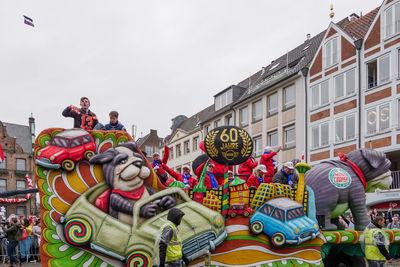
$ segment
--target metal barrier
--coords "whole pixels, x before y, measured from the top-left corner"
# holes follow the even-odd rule
[[[399,189],[400,187],[400,171],[393,171],[391,172],[392,178],[392,183],[390,187],[390,189]]]
[[[0,261],[4,264],[8,263],[9,261],[8,253],[7,252],[8,242],[7,238],[2,238],[0,241]],[[33,263],[40,262],[40,256],[38,247],[36,250],[32,245],[30,248],[30,252],[21,263],[26,263],[31,262]],[[20,249],[21,243],[20,241],[17,247],[16,246],[15,254],[18,260],[21,260],[21,256]]]

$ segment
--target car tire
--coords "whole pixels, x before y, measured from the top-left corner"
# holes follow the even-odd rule
[[[63,163],[61,165],[64,170],[69,172],[74,170],[75,166],[75,164],[72,160],[68,159],[65,160],[61,162]]]
[[[245,211],[243,215],[246,217],[248,217],[250,215],[248,211]]]
[[[126,260],[126,266],[129,267],[134,267],[138,266],[143,267],[151,267],[152,265],[152,257],[147,252],[141,251],[135,251],[130,254],[129,255]]]
[[[92,234],[92,228],[89,223],[84,219],[79,218],[75,218],[70,220],[65,224],[64,229],[64,233],[65,237],[68,242],[69,243],[76,246],[82,246],[87,245],[90,241]]]
[[[260,234],[263,230],[263,226],[262,222],[258,221],[253,221],[255,222],[251,223],[250,229],[251,233],[255,234],[256,235]]]
[[[85,150],[84,157],[87,161],[88,160],[92,157],[94,156],[95,152],[90,150],[86,151]]]
[[[278,233],[274,233],[271,238],[272,245],[275,247],[282,247],[285,243],[286,239],[284,235],[285,234],[283,234],[279,232]]]
[[[236,213],[234,212],[233,212],[229,215],[233,218],[236,217]]]

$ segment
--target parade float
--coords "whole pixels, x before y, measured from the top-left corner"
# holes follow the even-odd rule
[[[386,157],[372,151],[357,151],[328,166],[310,168],[306,163],[298,163],[299,182],[294,188],[280,184],[262,184],[257,188],[248,188],[244,180],[236,177],[229,183],[226,174],[224,186],[214,190],[204,187],[204,171],[200,177],[198,185],[191,189],[176,181],[167,188],[159,179],[129,134],[121,131],[88,131],[73,129],[52,128],[42,131],[36,139],[34,147],[36,164],[35,176],[40,196],[42,230],[41,257],[43,266],[158,266],[158,238],[169,208],[173,206],[183,210],[186,215],[179,227],[183,242],[183,252],[191,260],[190,266],[303,266],[337,266],[340,262],[355,267],[356,260],[363,256],[359,243],[364,224],[365,196],[355,193],[361,187],[361,191],[390,186],[387,174]],[[228,126],[213,129],[204,140],[205,150],[212,160],[226,166],[239,164],[249,157],[253,149],[253,143],[247,132],[236,127]],[[334,224],[337,216],[350,207],[356,218],[356,230],[340,230],[340,226]],[[400,231],[386,230],[391,242],[391,253],[397,256],[400,243]],[[365,176],[363,181],[346,161],[357,162]]]

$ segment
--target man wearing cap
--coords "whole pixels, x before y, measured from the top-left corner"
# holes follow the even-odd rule
[[[260,160],[260,165],[262,165],[266,166],[266,169],[268,173],[266,174],[267,176],[272,178],[274,176],[275,172],[275,166],[276,162],[274,158],[273,158],[281,149],[280,145],[276,151],[273,151],[272,147],[268,146],[266,146],[264,150],[264,154],[262,156]]]
[[[176,208],[171,208],[168,213],[167,220],[165,224],[161,229],[161,235],[159,245],[159,251],[160,267],[182,267],[181,260],[182,258],[187,266],[189,262],[183,253],[182,246],[182,240],[179,233],[178,227],[180,224],[185,213]]]
[[[162,164],[162,168],[174,178],[178,181],[179,181],[185,184],[186,187],[191,188],[192,188],[197,185],[197,180],[193,178],[191,174],[190,173],[190,168],[188,165],[184,165],[182,168],[182,173],[178,173],[169,168],[166,164]]]
[[[254,174],[250,176],[247,182],[248,187],[254,187],[258,188],[261,183],[270,183],[272,179],[270,177],[266,177],[265,175],[267,172],[266,167],[263,165],[258,165],[255,169]]]
[[[298,183],[298,178],[295,174],[294,176],[294,167],[292,162],[286,162],[285,164],[284,162],[282,169],[275,174],[272,181],[274,183],[289,184],[287,185],[293,186],[293,185]]]
[[[208,162],[206,170],[204,182],[204,186],[208,189],[218,189],[219,185],[217,180],[213,173],[214,167],[214,163],[210,160],[208,160]]]
[[[169,156],[169,148],[166,144],[164,148],[164,153],[163,158],[164,159],[160,160],[160,154],[157,152],[156,151],[153,155],[153,162],[151,162],[151,164],[154,170],[159,178],[162,182],[164,185],[168,180],[168,176],[164,169],[162,165],[165,164],[167,164]]]

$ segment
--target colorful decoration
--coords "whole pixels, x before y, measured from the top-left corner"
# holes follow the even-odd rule
[[[229,204],[228,206],[229,200],[229,186],[228,173],[227,171],[224,175],[223,195],[222,205],[222,216],[227,217],[228,212],[229,208]]]
[[[39,150],[36,155],[36,164],[47,168],[54,169],[62,168],[67,171],[72,171],[75,167],[75,163],[83,159],[89,160],[94,155],[96,148],[93,138],[87,131],[80,129],[69,129],[55,134],[49,145]]]
[[[299,174],[299,177],[297,186],[296,197],[295,199],[297,203],[303,204],[305,188],[305,185],[304,176],[307,171],[311,169],[311,168],[308,164],[303,162],[300,162],[296,164],[295,167]]]
[[[249,134],[243,129],[233,126],[221,126],[223,127],[218,127],[210,131],[207,135],[204,142],[205,151],[209,156],[210,158],[218,163],[225,165],[237,165],[245,161],[249,158],[252,153],[253,149],[253,142]]]
[[[3,203],[21,203],[25,202],[31,198],[32,197],[32,193],[29,193],[24,196],[26,197],[20,198],[0,198],[0,202]],[[27,182],[28,186],[28,189],[32,189],[33,187],[32,179],[28,176],[30,175],[26,175],[25,178]]]
[[[245,181],[245,180],[235,177],[231,183],[229,184],[230,196],[230,205],[235,204],[243,204],[247,206],[249,205],[249,189]]]
[[[262,204],[263,204],[271,199],[281,197],[286,197],[293,198],[294,194],[292,191],[292,189],[289,185],[285,185],[277,183],[261,183],[257,190],[250,206],[254,213]]]
[[[202,204],[212,210],[214,210],[218,212],[221,212],[221,202],[215,194],[215,192],[211,190],[210,191],[209,190],[203,200],[203,202]]]
[[[252,233],[257,234],[263,232],[270,237],[273,246],[280,247],[287,243],[288,244],[299,244],[315,238],[319,234],[318,225],[304,214],[304,209],[302,205],[288,198],[276,198],[267,202],[260,207],[250,219],[250,229]]]

